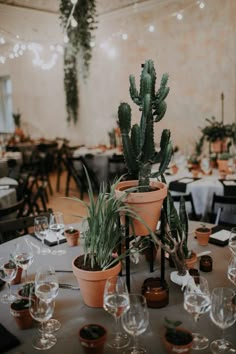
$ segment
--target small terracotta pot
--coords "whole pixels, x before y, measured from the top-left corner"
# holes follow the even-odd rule
[[[107,339],[107,330],[102,326],[98,324],[90,324],[83,326],[79,331],[79,339],[82,347],[84,351],[84,353],[89,354],[102,354],[104,349],[104,345]],[[96,335],[93,339],[92,334]],[[91,337],[90,335],[91,332]]]
[[[22,304],[29,304],[29,301],[25,299],[21,299],[14,302],[10,305],[10,311],[13,316],[15,319],[16,323],[20,330],[21,329],[27,329],[32,327],[33,319],[30,314],[29,309],[29,308],[18,308],[17,303],[18,305],[21,301]]]
[[[73,232],[74,230],[73,234],[70,229],[66,230],[65,231],[65,236],[67,240],[68,245],[72,247],[76,246],[80,243],[78,241],[79,239],[80,234],[79,230],[74,229]]]
[[[193,340],[187,344],[180,345],[176,344],[174,344],[170,342],[166,339],[166,336],[164,336],[163,339],[164,344],[166,349],[168,353],[174,353],[172,354],[181,353],[188,354],[192,351],[191,350],[193,344]],[[177,331],[189,333],[191,336],[191,332],[183,328],[178,328]]]
[[[208,244],[210,235],[211,235],[211,229],[207,228],[198,228],[195,230],[195,234],[197,238],[197,240],[199,244],[199,245],[204,246]]]
[[[146,278],[142,286],[142,294],[146,299],[148,307],[155,308],[161,308],[167,306],[169,302],[169,289],[168,285],[165,280],[163,283],[160,278],[156,276],[156,278]]]
[[[217,162],[218,167],[219,171],[222,171],[226,173],[227,175],[230,171],[229,172],[228,160],[222,160],[218,159]]]
[[[191,256],[190,258],[186,258],[185,261],[186,265],[188,269],[194,268],[195,263],[196,265],[197,260],[197,256],[195,252],[192,252]]]

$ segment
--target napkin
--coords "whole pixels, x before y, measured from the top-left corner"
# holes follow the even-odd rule
[[[57,245],[57,238],[55,233],[50,230],[49,230],[48,234],[45,239],[45,244],[49,246],[53,246]],[[59,238],[59,242],[60,244],[66,242],[66,237],[62,234],[60,234]],[[32,235],[34,236],[39,240],[41,241],[41,238],[39,237],[36,236],[38,235]]]
[[[209,243],[215,244],[220,246],[224,246],[228,244],[229,237],[230,235],[230,231],[222,228],[219,226],[215,226],[217,227],[212,228],[212,233],[209,239]]]
[[[0,353],[3,353],[20,344],[20,342],[18,338],[16,337],[11,333],[1,324],[0,325]]]

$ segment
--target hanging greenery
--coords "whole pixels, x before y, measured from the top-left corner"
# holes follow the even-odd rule
[[[93,39],[92,31],[96,29],[96,0],[60,0],[60,18],[66,35],[68,40],[68,43],[65,49],[64,60],[64,84],[66,96],[67,120],[76,123],[78,118],[78,112],[79,102],[78,91],[77,66],[77,54],[79,53],[82,58],[82,70],[84,79],[88,77],[90,61],[92,56],[92,48],[91,43]]]

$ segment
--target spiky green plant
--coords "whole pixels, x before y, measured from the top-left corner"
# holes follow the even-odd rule
[[[172,145],[170,139],[170,130],[164,129],[161,136],[160,149],[157,153],[155,149],[154,136],[154,123],[161,121],[165,114],[167,106],[165,100],[169,92],[169,86],[167,88],[168,74],[163,74],[159,88],[157,92],[155,88],[156,80],[156,73],[152,60],[147,60],[144,65],[141,73],[140,86],[139,92],[137,89],[134,76],[130,75],[129,79],[130,83],[130,96],[134,103],[139,106],[139,110],[142,112],[139,124],[134,124],[131,128],[131,106],[127,103],[120,103],[118,111],[118,116],[119,126],[121,131],[123,148],[125,160],[130,176],[135,179],[140,180],[138,185],[142,192],[149,191],[149,181],[151,177],[158,177],[163,174],[169,163],[172,155]],[[155,173],[151,173],[152,164],[160,163],[159,170]]]
[[[124,196],[119,198],[116,197],[115,190],[117,184],[119,180],[111,186],[108,193],[106,186],[102,185],[97,196],[94,195],[90,179],[87,171],[85,167],[88,184],[88,194],[89,200],[86,202],[77,198],[72,198],[80,203],[85,207],[87,214],[84,220],[85,224],[84,225],[84,266],[89,268],[91,270],[104,270],[112,266],[113,264],[127,256],[131,249],[126,251],[114,258],[114,252],[118,250],[120,244],[125,241],[125,236],[123,232],[123,228],[119,225],[120,216],[122,215],[128,217],[128,226],[132,227],[132,220],[136,218],[140,221],[142,221],[132,208],[130,208],[123,203]],[[137,250],[139,245],[137,240]]]

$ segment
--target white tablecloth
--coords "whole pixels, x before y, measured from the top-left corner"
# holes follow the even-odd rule
[[[16,190],[15,188],[10,188],[8,189],[0,189],[0,208],[5,208],[10,206],[16,203],[17,199]],[[6,177],[2,177],[1,179],[0,177],[0,187],[6,185],[18,185],[18,182],[15,180],[11,178]]]

